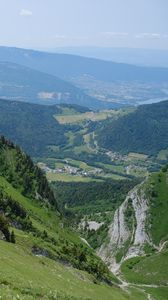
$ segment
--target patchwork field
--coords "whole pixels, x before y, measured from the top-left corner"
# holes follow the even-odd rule
[[[91,111],[83,113],[76,113],[75,110],[72,114],[72,111],[64,111],[64,114],[54,116],[59,123],[62,124],[69,124],[78,123],[89,120],[94,122],[95,121],[99,121],[107,119],[109,117],[114,117],[118,115],[119,114],[118,111],[112,110],[106,110],[96,113]]]
[[[55,181],[72,182],[86,182],[95,181],[100,182],[103,180],[95,179],[94,179],[90,177],[76,176],[68,174],[64,173],[66,174],[51,173],[49,171],[47,174],[47,178],[48,180],[53,182]]]

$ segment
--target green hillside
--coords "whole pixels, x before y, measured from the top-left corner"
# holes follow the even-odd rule
[[[54,117],[55,114],[61,114],[61,108],[55,105],[53,106],[46,106],[26,103],[22,103],[13,101],[0,100],[0,134],[4,135],[19,145],[28,153],[33,156],[37,156],[46,155],[49,151],[48,146],[58,146],[65,145],[68,141],[65,134],[68,130],[76,131],[76,126],[60,125]],[[75,109],[80,109],[77,105]]]
[[[64,204],[71,199],[75,202],[67,203],[76,209],[81,206],[81,212],[85,213],[85,208],[89,205],[91,214],[93,211],[92,198],[97,199],[97,204],[101,204],[100,198],[105,211],[109,206],[108,198],[114,191],[113,207],[120,205],[114,201],[122,202],[124,196],[134,183],[124,181],[122,186],[111,182],[99,183],[79,184],[75,188],[75,184],[64,184],[58,183],[57,188],[56,199],[49,186],[44,175],[20,149],[12,143],[1,137],[0,142],[0,256],[0,296],[4,299],[35,299],[88,300],[121,300],[127,299],[131,300],[146,299],[150,295],[159,300],[166,300],[167,290],[167,244],[163,244],[163,249],[159,253],[151,249],[146,249],[147,256],[129,259],[120,267],[124,277],[129,283],[128,289],[129,293],[125,293],[117,287],[118,279],[111,274],[103,262],[96,256],[91,248],[81,240],[75,232],[68,228],[68,224],[59,211],[60,203]],[[148,220],[151,225],[147,227],[156,245],[162,244],[167,240],[167,166],[162,171],[152,175],[145,185],[145,189],[151,203]],[[97,246],[105,231],[99,232],[99,241],[95,235],[86,237]],[[82,194],[87,203],[86,207],[82,199]],[[68,193],[72,195],[74,189],[74,197],[68,197]],[[103,197],[107,199],[107,203],[103,201]],[[97,222],[101,216],[97,214]],[[140,286],[146,283],[150,286]],[[61,196],[61,188],[64,192]]]
[[[7,101],[0,98],[0,133],[17,144],[37,162],[43,163],[43,168],[47,173],[47,177],[49,181],[64,181],[85,182],[110,179],[118,180],[129,179],[146,176],[148,171],[157,171],[167,158],[167,150],[160,151],[156,159],[150,156],[146,156],[139,153],[130,153],[126,156],[122,154],[114,153],[110,153],[108,149],[102,148],[97,142],[102,136],[102,131],[104,135],[104,140],[107,136],[108,128],[105,133],[102,129],[108,127],[117,122],[125,117],[133,114],[134,109],[125,109],[95,112],[78,105],[44,105],[14,101]],[[69,173],[73,167],[77,168],[75,176]],[[152,130],[152,124],[149,124],[149,130]],[[162,119],[158,123],[162,126]],[[62,173],[58,172],[61,167]],[[157,136],[157,140],[161,137]],[[69,170],[65,170],[68,166]]]
[[[144,247],[146,254],[141,256],[132,258],[127,260],[122,264],[121,269],[125,279],[129,282],[141,285],[151,285],[151,288],[147,291],[156,299],[161,299],[165,300],[168,299],[168,220],[167,216],[168,210],[168,197],[167,199],[168,191],[168,166],[164,166],[160,172],[152,174],[144,186],[144,190],[146,195],[148,199],[149,208],[147,221],[146,226],[146,230],[152,241],[152,245],[144,245]],[[152,286],[155,287],[153,290]]]
[[[168,172],[167,174],[168,167],[166,166],[162,168],[162,170],[158,173],[156,173],[151,176],[148,183],[146,187],[150,205],[150,208],[148,221],[150,225],[150,234],[154,243],[158,246],[163,243],[163,242],[168,240],[168,228],[167,230],[168,222],[167,214],[168,210],[168,197],[167,199],[168,191]]]
[[[33,158],[38,157],[38,161],[48,158],[65,158],[70,157],[79,160],[88,162],[93,164],[94,161],[107,163],[111,160],[103,153],[98,153],[91,149],[89,142],[84,140],[84,135],[90,130],[89,125],[98,122],[83,120],[82,122],[73,124],[60,124],[57,120],[57,116],[67,116],[73,113],[74,117],[79,114],[83,115],[90,110],[89,109],[76,105],[42,105],[29,103],[25,103],[17,101],[7,101],[0,98],[0,134],[5,136],[17,144]]]
[[[12,143],[1,137],[0,142],[0,245],[0,295],[1,299],[31,299],[90,300],[124,300],[128,299],[133,300],[137,298],[144,300],[144,294],[135,289],[130,295],[124,292],[117,287],[118,279],[111,273],[108,270],[104,263],[94,254],[93,250],[89,247],[71,230],[65,225],[64,220],[57,209],[57,202],[42,172],[32,163],[31,159]]]
[[[168,101],[164,101],[156,104],[146,105],[139,106],[136,110],[131,113],[124,116],[115,121],[105,121],[102,127],[98,130],[97,134],[97,138],[99,145],[107,149],[123,153],[135,152],[142,153],[150,155],[156,155],[159,151],[163,149],[167,149],[168,145]]]

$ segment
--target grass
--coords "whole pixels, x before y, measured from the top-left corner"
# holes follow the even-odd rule
[[[70,115],[78,113],[77,112],[74,108],[66,107],[62,107],[61,105],[60,109],[61,107],[62,115]]]
[[[34,227],[41,232],[47,231],[47,236],[55,239],[56,244],[51,243],[51,241],[33,233],[24,232],[21,230],[14,229],[16,240],[16,244],[8,243],[4,241],[0,241],[0,296],[4,299],[49,299],[72,300],[97,299],[97,292],[101,299],[116,299],[115,296],[122,300],[127,299],[124,294],[117,288],[112,288],[97,282],[95,278],[84,271],[80,271],[72,267],[66,263],[61,263],[55,259],[64,259],[59,256],[62,247],[68,242],[70,247],[74,243],[80,247],[82,242],[82,247],[86,247],[78,236],[67,228],[60,227],[61,220],[56,212],[46,207],[41,206],[39,202],[25,197],[2,177],[0,177],[0,188],[5,190],[6,194],[20,203],[28,213]],[[56,258],[51,260],[43,256],[36,256],[32,254],[32,248],[35,246],[50,252]],[[88,259],[92,261],[93,256],[88,256]],[[113,276],[114,282],[118,282],[116,278]],[[92,252],[89,247],[87,251]]]
[[[91,170],[94,168],[90,166],[86,163],[82,161],[76,160],[69,158],[64,159],[67,160],[69,165],[71,165],[87,171]]]
[[[90,177],[85,177],[77,175],[72,175],[64,173],[51,173],[49,171],[46,175],[48,180],[53,182],[55,181],[72,182],[88,182],[95,181],[100,182],[103,180],[99,179],[95,179]]]
[[[83,137],[86,144],[89,144],[91,139],[91,134],[89,132],[87,135],[86,133]]]
[[[112,173],[110,173],[105,176],[103,177],[106,178],[117,180],[126,180],[127,178],[121,175],[116,174]]]
[[[117,165],[109,164],[99,163],[98,165],[101,167],[103,167],[110,171],[118,172],[123,173],[125,173],[125,170],[124,165]]]
[[[75,146],[73,150],[73,152],[77,155],[82,153],[83,152],[91,153],[95,153],[95,150],[94,150],[87,146],[89,145],[85,144],[80,146]]]
[[[158,153],[157,158],[157,159],[162,160],[167,160],[168,156],[168,149],[164,150],[162,150]]]
[[[159,287],[157,288],[145,288],[145,291],[150,294],[153,298],[153,299],[162,300],[168,300],[168,287]]]
[[[168,224],[168,177],[167,173],[161,172],[159,174],[157,173],[151,176],[150,184],[152,185],[152,195],[150,201],[150,213],[149,218],[150,216],[149,223],[151,224],[150,231],[153,240],[155,244],[159,245],[160,241],[163,240],[168,239],[168,230],[167,232]]]
[[[4,300],[23,299],[47,299],[51,300],[55,299],[62,300],[117,300],[135,299],[134,296],[129,296],[118,288],[114,286],[110,287],[102,283],[95,284],[95,280],[92,275],[90,275],[84,271],[78,270],[65,263],[61,263],[43,256],[37,256],[32,254],[32,247],[36,245],[48,250],[53,254],[56,248],[59,252],[59,241],[56,246],[52,245],[33,234],[14,229],[16,238],[16,244],[13,244],[0,240],[0,298]],[[7,194],[18,201],[29,213],[34,227],[41,231],[47,230],[48,235],[55,238],[58,241],[67,237],[68,237],[69,241],[74,241],[80,244],[81,240],[73,233],[65,230],[59,226],[60,220],[58,216],[55,212],[40,206],[39,202],[32,201],[23,196],[15,189],[2,177],[0,177],[0,187],[4,189]]]
[[[107,119],[109,117],[113,117],[111,116],[116,115],[116,112],[113,110],[104,110],[106,111],[94,112],[76,113],[74,112],[70,114],[70,113],[63,112],[63,114],[54,116],[57,121],[61,124],[66,124],[81,123],[81,122],[89,120],[94,121],[99,121]]]
[[[144,154],[131,152],[128,154],[128,159],[131,160],[139,160],[142,161],[140,160],[144,161],[147,160],[148,157],[149,156]]]
[[[165,251],[160,253],[152,254],[151,256],[141,257],[136,257],[128,260],[123,263],[121,269],[127,281],[135,283],[143,284],[160,285],[168,285],[168,250]]]
[[[70,131],[68,131],[65,135],[68,139],[69,144],[67,145],[69,146],[73,146],[74,141],[75,137],[74,133]]]
[[[97,296],[99,295],[99,300],[110,300],[116,299],[120,300],[129,299],[124,293],[117,288],[111,288],[104,285],[95,285],[91,276],[84,272],[80,271],[43,257],[34,256],[25,252],[22,248],[17,245],[10,244],[3,241],[0,241],[0,285],[1,286],[0,295],[4,299],[12,300],[15,299],[55,299],[66,300],[70,299],[79,300],[89,299],[98,300]]]
[[[39,202],[32,201],[27,199],[27,198],[22,195],[15,189],[2,177],[0,177],[0,187],[4,189],[7,194],[7,195],[12,197],[13,199],[17,199],[17,200],[30,214],[31,220],[34,226],[38,226],[38,228],[42,231],[47,229],[51,235],[52,236],[56,238],[58,238],[58,229],[60,235],[62,234],[59,228],[59,219],[58,214],[54,211],[49,211],[40,206]],[[53,229],[54,228],[56,230],[51,230],[51,228]]]
[[[125,277],[128,282],[142,284],[157,285],[161,288],[155,289],[150,289],[152,296],[158,300],[167,299],[164,295],[168,295],[168,249],[165,244],[164,249],[160,252],[156,252],[150,247],[146,248],[147,255],[142,257],[135,257],[124,262],[121,267],[121,270]],[[165,168],[165,170],[159,173],[155,173],[151,175],[150,179],[146,182],[145,187],[149,200],[150,208],[148,218],[148,222],[146,225],[146,227],[150,232],[153,242],[157,245],[167,240],[168,236],[167,227],[168,229],[168,220],[167,216],[168,208],[168,175]],[[161,286],[166,286],[164,287],[162,289]]]

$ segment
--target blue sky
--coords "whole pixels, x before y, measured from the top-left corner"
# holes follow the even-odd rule
[[[33,48],[52,48],[70,46],[92,46],[115,47],[126,47],[155,48],[168,49],[168,20],[167,16],[168,8],[168,0],[0,0],[0,45],[15,46]]]

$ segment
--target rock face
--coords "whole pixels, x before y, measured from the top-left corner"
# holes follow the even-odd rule
[[[143,184],[141,184],[130,191],[124,202],[122,204],[116,211],[112,222],[109,228],[108,237],[107,242],[102,245],[98,251],[98,255],[108,264],[110,269],[116,274],[122,262],[127,259],[132,257],[137,256],[144,254],[144,250],[143,249],[145,244],[152,244],[152,243],[148,234],[146,231],[146,225],[148,209],[148,201],[144,193]]]

